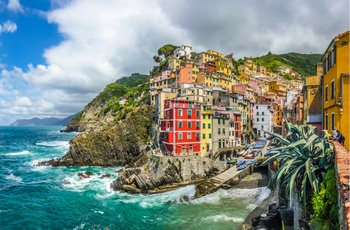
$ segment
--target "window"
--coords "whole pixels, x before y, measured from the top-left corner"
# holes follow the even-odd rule
[[[325,88],[325,100],[327,103],[328,99],[328,84]]]
[[[209,138],[210,140],[212,136],[210,132],[209,134]]]
[[[211,127],[211,124],[209,122],[208,124],[208,129],[212,128]]]
[[[196,121],[196,128],[199,128],[200,126],[200,122],[198,121]]]
[[[225,120],[223,120],[223,124],[225,124]]]
[[[196,134],[196,139],[199,139],[200,137],[200,133],[198,131]]]
[[[204,129],[206,128],[206,124],[204,122],[202,125],[203,130]]]
[[[218,124],[220,124],[220,119],[218,119]]]
[[[179,109],[178,112],[178,116],[182,116],[182,109]]]
[[[190,133],[187,133],[187,139],[190,140],[192,139],[192,133],[188,132]]]
[[[335,63],[335,47],[334,47],[331,52],[331,62],[330,67],[333,67]]]
[[[189,109],[187,110],[187,114],[189,117],[192,116],[192,111],[193,110]]]
[[[192,104],[191,101],[188,105],[189,108],[192,108]]]
[[[264,118],[262,118],[262,123],[264,120]]]
[[[225,128],[223,128],[222,132],[223,130],[223,134],[225,134]]]
[[[221,134],[221,130],[222,129],[218,128],[218,134]]]
[[[206,139],[206,135],[204,133],[202,136],[202,139]]]
[[[264,126],[262,124],[261,129],[264,129]]]
[[[258,106],[256,106],[256,109],[258,109]]]
[[[325,117],[325,129],[328,130],[328,114],[326,114]]]
[[[259,118],[257,118],[257,122],[259,122]]]
[[[335,115],[333,112],[331,115],[331,129],[334,130],[335,126]]]
[[[206,119],[206,115],[203,115],[203,119]]]
[[[182,121],[179,121],[178,124],[178,128],[182,128]]]
[[[193,122],[189,121],[187,123],[188,128],[192,128],[192,123]]]
[[[259,112],[256,112],[256,115],[259,115]]]
[[[264,112],[262,112],[262,115],[264,115]]]
[[[183,133],[178,133],[178,139],[181,140],[182,140],[183,135],[181,134]]]
[[[196,110],[196,116],[199,117],[200,115],[200,111],[198,110]]]
[[[334,79],[331,83],[331,90],[330,88],[331,92],[331,96],[330,94],[331,98],[329,99],[334,99],[335,97],[335,88]]]

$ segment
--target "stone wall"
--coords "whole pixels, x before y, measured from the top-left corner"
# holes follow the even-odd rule
[[[349,151],[345,149],[342,145],[335,141],[332,141],[335,151],[335,167],[337,174],[336,173],[338,197],[339,213],[339,220],[341,229],[350,229],[350,156]]]

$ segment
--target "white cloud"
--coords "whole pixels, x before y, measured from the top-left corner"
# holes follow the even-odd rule
[[[20,3],[19,0],[9,0],[7,6],[8,9],[15,12],[19,12],[23,13],[23,11],[24,13],[23,8]]]
[[[224,1],[220,3],[211,0],[195,1],[133,0],[83,0],[51,0],[51,11],[39,13],[40,17],[45,17],[49,23],[56,24],[64,40],[55,46],[47,48],[43,54],[46,62],[39,65],[28,64],[28,72],[18,68],[3,70],[0,76],[0,123],[4,123],[2,116],[11,113],[11,117],[30,118],[35,115],[50,116],[57,114],[69,115],[79,111],[109,83],[119,78],[136,72],[148,73],[154,64],[152,57],[162,45],[170,43],[176,45],[191,44],[195,52],[211,49],[227,54],[232,53],[237,56],[258,56],[268,52],[279,53],[295,51],[305,53],[323,51],[334,36],[348,29],[349,7],[348,0],[340,0],[330,6],[326,1],[322,0],[317,4],[299,0],[288,2],[268,1],[269,5],[263,1]],[[17,25],[10,21],[0,26],[0,32],[16,32]],[[18,1],[9,1],[8,7],[14,7]]]
[[[5,24],[0,25],[0,35],[3,32],[10,33],[14,33],[17,29],[17,25],[13,22],[9,20],[4,23]]]

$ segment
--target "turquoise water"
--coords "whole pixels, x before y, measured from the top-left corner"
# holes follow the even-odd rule
[[[40,161],[63,156],[69,147],[69,140],[74,137],[77,133],[60,133],[59,130],[63,127],[0,127],[0,229],[141,229],[236,229],[253,208],[257,205],[269,194],[269,190],[265,188],[251,189],[239,189],[221,190],[196,200],[188,201],[184,197],[194,195],[194,186],[189,186],[167,193],[146,196],[142,195],[132,195],[110,191],[109,183],[115,179],[119,168],[83,167],[60,168],[46,167],[34,167],[36,163]],[[80,179],[76,173],[91,171],[92,177],[85,179]],[[111,174],[113,177],[101,179],[103,174]]]

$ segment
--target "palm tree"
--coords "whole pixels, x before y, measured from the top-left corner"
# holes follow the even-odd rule
[[[267,132],[272,135],[281,142],[282,146],[275,149],[281,152],[267,159],[262,165],[266,165],[277,160],[279,166],[274,176],[270,182],[275,183],[279,188],[282,184],[285,189],[286,197],[289,197],[289,205],[292,206],[294,191],[298,192],[298,197],[302,199],[305,210],[307,202],[310,198],[313,192],[319,193],[319,185],[323,180],[325,172],[334,165],[333,145],[329,141],[329,135],[325,129],[320,137],[316,135],[316,127],[309,125],[303,125],[299,126],[286,123],[287,136],[283,137],[278,134]]]

